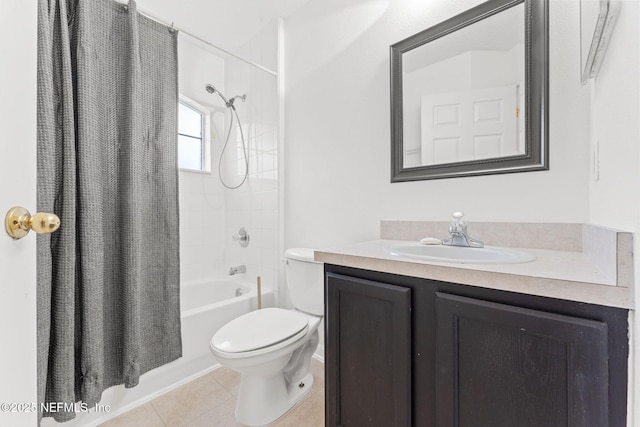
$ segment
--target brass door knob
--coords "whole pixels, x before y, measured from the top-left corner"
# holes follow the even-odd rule
[[[60,225],[60,221],[59,217],[51,213],[37,213],[32,216],[27,209],[20,207],[12,207],[7,213],[5,217],[5,229],[8,235],[14,239],[19,239],[25,236],[32,230],[38,233],[51,233],[57,230]]]

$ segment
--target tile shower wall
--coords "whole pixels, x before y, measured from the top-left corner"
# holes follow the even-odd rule
[[[197,282],[219,276],[222,272],[222,266],[224,262],[224,221],[225,217],[224,204],[224,194],[218,182],[217,176],[210,174],[202,174],[187,172],[180,172],[180,187],[181,279],[181,283]]]
[[[212,160],[217,159],[221,146],[217,130],[225,126],[223,114],[216,114],[224,107],[216,103],[218,98],[207,93],[204,88],[207,82],[224,89],[224,74],[225,60],[214,52],[202,45],[192,42],[185,37],[179,37],[179,82],[181,94],[213,111],[211,151],[213,172],[208,173],[180,171],[179,176],[180,184],[181,284],[206,280],[222,275],[224,260],[225,225],[224,192],[213,167],[218,165]]]
[[[278,247],[278,105],[276,76],[238,59],[182,38],[179,45],[180,65],[180,93],[212,110],[211,150],[211,173],[180,172],[181,233],[181,251],[182,283],[207,280],[213,277],[227,276],[229,267],[246,264],[247,272],[237,277],[252,282],[260,275],[263,285],[277,289],[280,257]],[[225,142],[231,117],[229,111],[217,95],[211,96],[203,88],[210,82],[228,98],[238,95],[247,94],[246,102],[236,99],[235,106],[242,125],[249,161],[249,175],[245,184],[234,190],[224,188],[218,179],[218,160]],[[234,187],[242,180],[245,168],[240,134],[234,117],[232,131],[223,158],[222,173],[226,183]],[[259,58],[277,58],[277,45],[272,36],[278,28],[275,24],[265,29],[265,33],[238,50],[239,55],[260,52]],[[247,228],[251,239],[248,247],[243,248],[231,239],[241,227]],[[270,68],[275,60],[264,65]]]
[[[280,258],[278,251],[278,114],[277,81],[276,76],[238,61],[227,61],[225,76],[226,89],[230,96],[241,94],[247,94],[246,102],[237,101],[237,110],[241,120],[249,162],[249,174],[246,182],[239,190],[225,190],[225,213],[226,221],[225,260],[228,267],[243,264],[247,266],[246,280],[254,282],[259,275],[263,285],[278,290],[278,269]],[[225,169],[236,175],[228,178],[233,182],[239,182],[245,170],[240,135],[235,129],[229,144],[229,156],[225,155]],[[231,240],[231,236],[237,233],[240,227],[246,227],[251,237],[250,244],[245,248],[241,248],[239,244]],[[273,56],[276,56],[274,43],[265,43],[264,50],[273,49]]]

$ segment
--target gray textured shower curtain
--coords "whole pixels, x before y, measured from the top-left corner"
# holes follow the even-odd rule
[[[114,385],[136,386],[142,373],[181,357],[179,298],[179,238],[177,158],[177,35],[169,28],[138,14],[133,0],[126,6],[113,0],[38,0],[38,210],[56,213],[61,219],[61,227],[55,234],[38,236],[38,395],[40,402],[70,403],[82,401],[90,407],[100,400],[103,390]],[[74,417],[74,411],[43,413],[63,422]]]

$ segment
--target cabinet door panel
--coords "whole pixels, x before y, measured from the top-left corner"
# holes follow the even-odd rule
[[[608,425],[608,404],[607,325],[596,321],[554,314],[448,294],[436,293],[437,341],[437,381],[438,425],[442,427],[453,426],[531,427],[546,426],[604,427]]]
[[[326,379],[327,397],[326,420],[328,426],[411,426],[411,290],[407,288],[327,273],[326,294]]]

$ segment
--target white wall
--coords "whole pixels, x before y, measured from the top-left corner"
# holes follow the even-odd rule
[[[635,232],[635,254],[640,253],[640,198],[638,194],[640,179],[640,4],[636,1],[624,1],[601,69],[596,79],[590,83],[593,95],[592,128],[593,132],[591,144],[593,153],[599,145],[599,179],[595,180],[595,174],[590,181],[590,218],[593,223]],[[632,362],[629,408],[640,408],[640,393],[634,390],[640,382],[640,352],[637,333],[640,329],[640,318],[635,312],[631,319],[633,334],[631,356]],[[640,256],[635,256],[635,284],[640,284]],[[640,415],[630,410],[629,425],[633,425]],[[636,306],[640,306],[640,296],[636,291]]]
[[[285,101],[286,115],[286,246],[320,247],[377,238],[380,219],[447,220],[453,211],[464,210],[470,221],[520,221],[583,222],[589,220],[589,155],[588,111],[589,89],[579,84],[579,2],[550,1],[550,112],[550,171],[390,184],[389,75],[389,45],[478,4],[480,0],[425,2],[414,1],[332,0],[311,0],[307,6],[286,21],[286,67],[287,89]]]
[[[600,71],[596,79],[591,83],[593,87],[593,129],[592,146],[599,142],[599,180],[590,179],[590,202],[591,218],[593,222],[615,226],[620,228],[640,231],[640,198],[631,196],[630,190],[636,190],[640,179],[640,57],[639,1],[622,1],[621,11]]]

